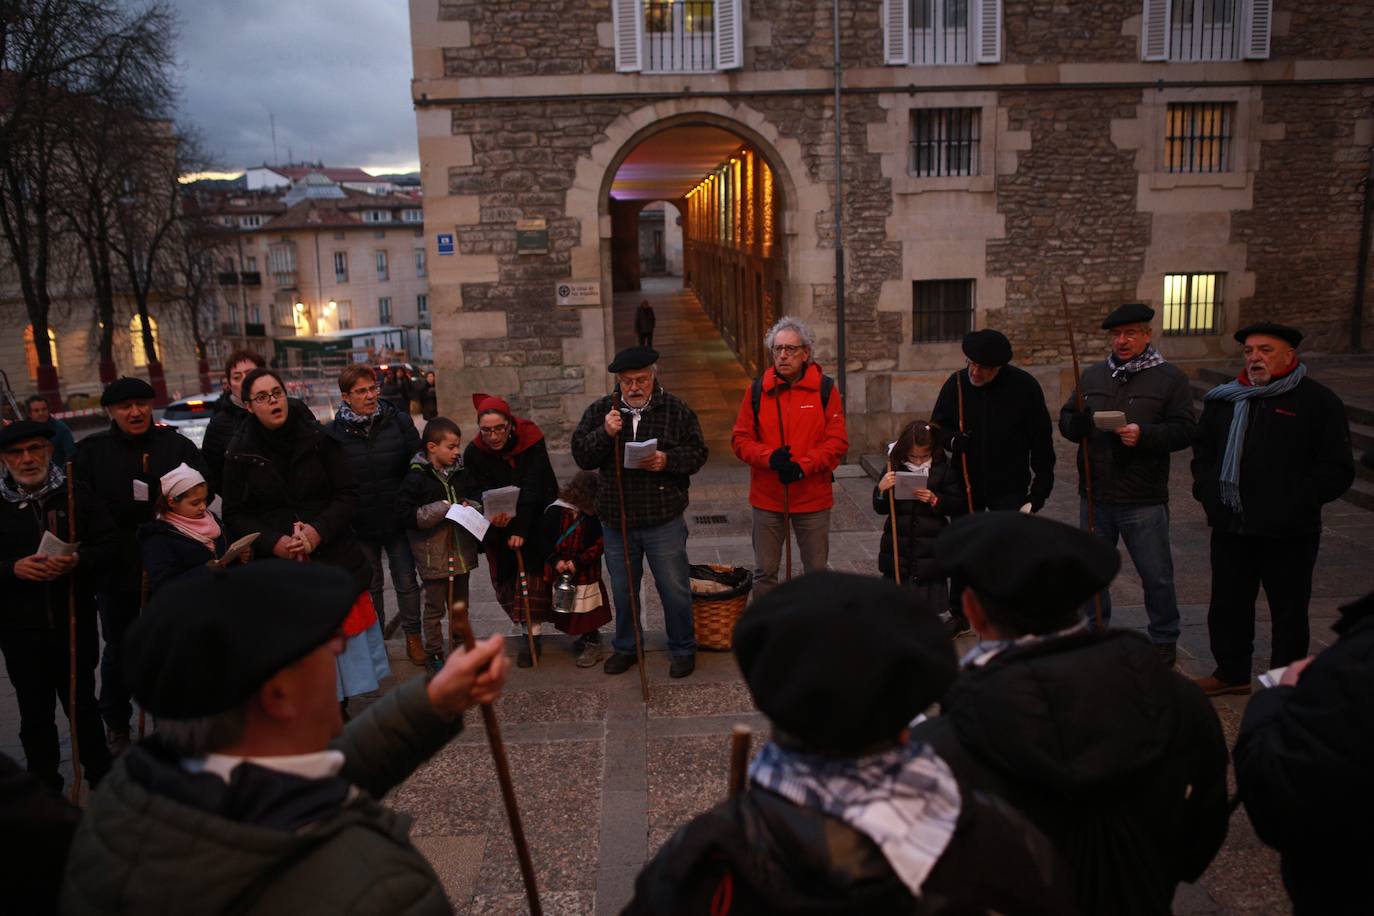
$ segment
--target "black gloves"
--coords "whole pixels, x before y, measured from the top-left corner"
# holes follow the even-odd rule
[[[793,461],[787,461],[785,467],[778,469],[778,474],[780,481],[784,484],[788,484],[799,481],[804,477],[804,472],[800,465]]]
[[[968,449],[971,443],[973,436],[972,432],[964,431],[954,433],[949,444],[949,450],[952,457],[957,457]]]
[[[769,467],[775,471],[781,473],[787,464],[791,462],[790,445],[783,445],[772,452],[769,459]]]
[[[1083,410],[1070,413],[1065,427],[1066,437],[1074,441],[1080,441],[1089,437],[1093,429],[1093,412],[1091,408],[1085,405]]]

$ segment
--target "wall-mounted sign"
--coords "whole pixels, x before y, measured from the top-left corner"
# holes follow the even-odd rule
[[[455,237],[453,233],[439,233],[436,235],[437,251],[438,255],[443,256],[450,256],[454,254],[455,250]]]
[[[546,219],[537,219],[521,219],[516,221],[515,238],[516,254],[548,254],[548,233]]]
[[[599,305],[601,301],[599,280],[564,280],[555,282],[555,301],[557,305]]]

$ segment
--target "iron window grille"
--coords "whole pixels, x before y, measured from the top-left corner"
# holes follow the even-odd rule
[[[972,61],[972,31],[970,27],[970,0],[910,0],[911,44],[911,59],[913,64],[924,65],[963,64]]]
[[[643,0],[645,72],[684,72],[711,71],[715,69],[715,0]]]
[[[333,255],[333,260],[336,283],[348,283],[348,261],[346,252],[335,252]]]
[[[375,251],[376,269],[376,273],[378,281],[384,281],[389,279],[389,269],[387,251]]]
[[[391,297],[380,297],[378,301],[379,323],[383,325],[389,325],[392,319]]]
[[[929,342],[961,340],[972,328],[974,305],[974,280],[970,279],[913,281],[913,342]]]
[[[1165,146],[1166,171],[1173,173],[1215,173],[1231,171],[1233,128],[1235,103],[1198,102],[1169,104],[1167,108]]]
[[[978,167],[981,112],[979,108],[943,108],[939,109],[914,109],[911,114],[910,155],[909,172],[918,177],[969,176],[978,175]]]
[[[1239,60],[1242,56],[1242,29],[1238,28],[1239,0],[1172,0],[1170,12],[1169,61],[1212,61]]]
[[[1163,328],[1166,336],[1190,336],[1216,334],[1220,331],[1223,296],[1223,273],[1183,273],[1164,275]]]

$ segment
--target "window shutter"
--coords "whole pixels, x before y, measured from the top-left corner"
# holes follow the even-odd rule
[[[640,12],[640,0],[612,0],[613,26],[616,70],[620,72],[633,72],[642,70],[643,23]]]
[[[738,69],[743,67],[743,19],[741,5],[743,0],[715,0],[714,11],[716,69],[722,70]]]
[[[884,0],[883,14],[884,22],[884,53],[885,63],[889,65],[905,65],[910,63],[911,47],[911,37],[909,16],[911,0]]]
[[[977,0],[973,5],[973,12],[977,17],[977,21],[971,24],[975,30],[975,60],[979,63],[1000,63],[1001,53],[1001,20],[1002,0]]]
[[[1170,27],[1171,0],[1144,0],[1141,33],[1141,59],[1147,61],[1163,61],[1168,59]]]
[[[1270,43],[1272,27],[1272,0],[1247,0],[1246,10],[1243,55],[1246,59],[1268,59],[1270,55]]]

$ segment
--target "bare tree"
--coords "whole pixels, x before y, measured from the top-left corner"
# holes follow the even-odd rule
[[[208,392],[215,390],[216,385],[210,374],[208,344],[218,317],[216,265],[234,250],[233,233],[205,214],[204,204],[193,191],[186,191],[182,196],[180,216],[166,245],[165,270],[159,275],[165,280],[164,299],[176,307],[191,338],[197,357],[201,391]]]

